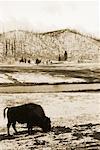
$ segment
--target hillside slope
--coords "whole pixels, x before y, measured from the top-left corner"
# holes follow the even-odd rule
[[[100,41],[87,36],[81,34],[75,31],[70,30],[68,29],[64,29],[66,30],[61,30],[43,33],[35,33],[27,31],[17,30],[19,31],[12,31],[5,33],[0,36],[0,54],[1,60],[12,59],[14,59],[13,58],[17,60],[21,58],[22,57],[30,59],[34,59],[38,58],[44,60],[58,60],[59,54],[61,58],[62,61],[65,51],[67,52],[67,61],[84,62],[100,62]]]

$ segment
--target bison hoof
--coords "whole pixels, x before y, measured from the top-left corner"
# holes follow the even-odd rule
[[[11,137],[13,135],[9,134],[8,133],[8,137]]]
[[[32,135],[32,132],[28,132],[28,135]]]
[[[15,132],[14,135],[18,135],[18,132]]]

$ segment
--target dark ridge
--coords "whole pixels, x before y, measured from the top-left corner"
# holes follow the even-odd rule
[[[39,33],[43,35],[50,34],[59,35],[57,34],[64,33],[66,31],[68,31],[68,29],[64,29],[62,30],[50,31],[49,32]]]
[[[83,89],[85,90],[81,89],[83,90],[75,90],[63,91],[58,91],[60,92],[57,91],[56,93],[60,93],[61,92],[65,93],[68,92],[66,93],[71,92],[75,92],[73,93],[82,92],[100,92],[100,89]],[[55,93],[55,91],[53,92]],[[53,93],[52,91],[51,93]],[[40,91],[40,93],[41,93],[41,92]],[[49,91],[49,93],[50,93],[50,92]]]
[[[75,84],[73,85],[84,84],[89,84],[87,85],[92,84],[92,85],[95,84],[100,84],[100,82],[83,82],[77,83],[75,82],[71,83],[63,82],[57,83],[59,82],[55,83],[46,83],[48,82],[44,83],[35,83],[31,82],[30,84],[30,82],[24,83],[19,82],[15,83],[0,83],[1,88],[3,85],[4,87],[9,86],[29,86],[42,85],[62,85],[60,84],[70,85]]]
[[[100,42],[100,39],[95,38],[91,38],[97,41],[98,42]]]
[[[95,124],[90,123],[86,124],[81,124],[75,125],[72,127],[92,127],[100,125],[99,123]]]

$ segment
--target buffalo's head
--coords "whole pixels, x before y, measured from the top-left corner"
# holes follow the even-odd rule
[[[43,119],[43,128],[42,126],[43,132],[49,132],[51,129],[51,123],[50,118],[46,117]]]

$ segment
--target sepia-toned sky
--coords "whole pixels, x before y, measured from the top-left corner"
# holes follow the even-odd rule
[[[0,1],[0,32],[5,31],[17,29],[29,29],[35,31],[41,32],[53,30],[69,28],[75,29],[79,31],[84,32],[100,37],[100,17],[99,12],[100,14],[99,7],[99,0],[83,0],[85,1],[80,0],[52,1],[42,1],[44,0],[38,1],[10,1],[6,0],[8,1]]]

